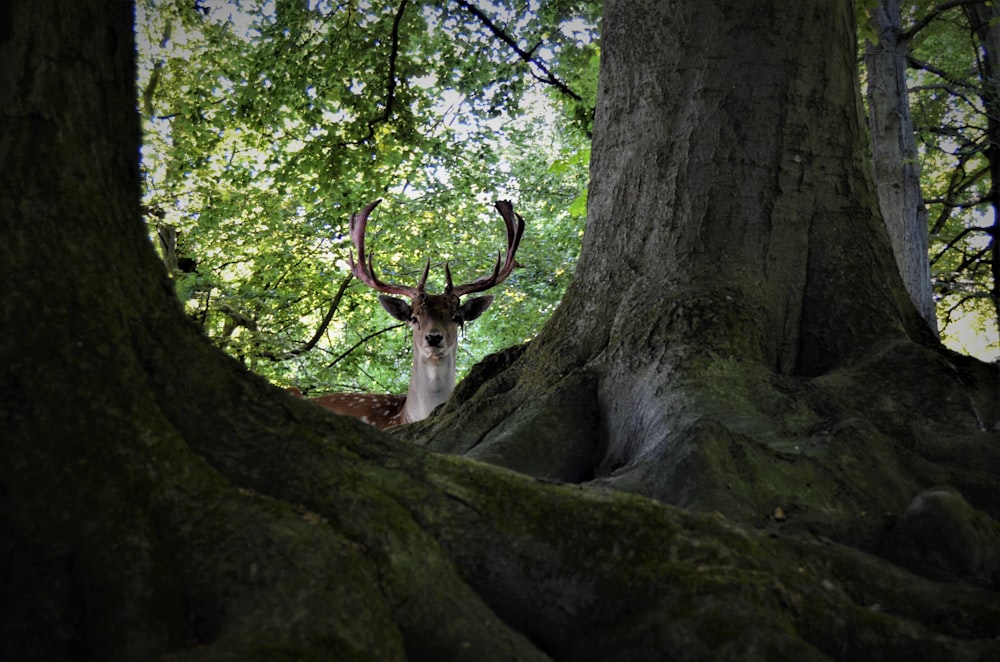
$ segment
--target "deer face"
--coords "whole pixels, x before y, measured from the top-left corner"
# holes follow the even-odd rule
[[[413,332],[413,345],[416,358],[435,362],[454,355],[458,341],[458,330],[465,323],[476,319],[492,304],[493,296],[489,295],[473,298],[462,304],[457,296],[448,293],[437,295],[421,293],[414,298],[412,305],[401,299],[381,294],[378,298],[383,308],[393,317],[408,324]]]
[[[445,266],[446,287],[442,295],[427,294],[425,288],[431,263],[429,258],[416,287],[383,282],[375,275],[372,256],[365,248],[365,234],[368,216],[380,201],[376,200],[351,217],[349,228],[352,243],[358,255],[358,262],[354,261],[354,252],[349,253],[349,262],[353,275],[380,294],[379,300],[384,309],[393,317],[408,324],[413,332],[414,355],[409,387],[406,396],[388,396],[377,394],[329,394],[315,401],[332,410],[360,418],[380,428],[423,420],[438,406],[447,400],[454,388],[456,375],[455,359],[459,326],[476,319],[492,304],[493,297],[488,295],[476,297],[461,304],[461,297],[485,291],[505,281],[517,265],[515,257],[525,226],[523,218],[515,213],[510,201],[497,201],[495,205],[505,223],[507,239],[506,252],[501,251],[491,273],[468,283],[455,285],[447,262]],[[388,295],[401,295],[409,298],[410,303]]]

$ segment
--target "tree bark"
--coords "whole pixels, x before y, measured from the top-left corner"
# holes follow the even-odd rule
[[[872,550],[882,549],[885,530],[924,487],[949,482],[996,518],[1000,513],[989,494],[997,480],[993,430],[998,422],[995,376],[944,350],[914,308],[896,266],[870,177],[856,73],[853,16],[848,2],[755,3],[737,8],[710,2],[647,3],[639,7],[605,4],[605,27],[586,234],[576,275],[558,311],[528,348],[494,357],[469,377],[435,418],[397,434],[434,450],[457,453],[546,478],[610,486],[743,521],[764,522],[775,511],[794,511],[794,526]],[[982,472],[940,472],[942,458],[980,454]]]
[[[1000,614],[990,558],[935,557],[946,583],[924,580],[876,557],[806,534],[789,500],[786,515],[759,522],[766,497],[736,517],[692,512],[596,486],[555,485],[457,457],[431,453],[310,405],[256,378],[211,347],[185,318],[140,223],[131,13],[118,1],[19,0],[0,9],[0,110],[6,130],[0,144],[0,266],[7,289],[0,305],[0,657],[19,660],[492,659],[900,659],[919,655],[960,660],[989,659]],[[625,473],[604,472],[605,484],[622,486],[644,460],[630,451],[671,459],[649,435],[674,433],[702,462],[688,468],[710,474],[712,457],[730,464],[717,489],[752,478],[755,464],[779,460],[819,481],[861,458],[895,458],[886,429],[913,434],[911,454],[926,453],[932,432],[979,447],[964,418],[975,407],[990,425],[996,418],[996,370],[911,343],[905,333],[915,322],[897,279],[873,293],[854,289],[829,304],[818,298],[842,281],[893,271],[890,258],[877,259],[861,273],[813,287],[810,278],[857,266],[839,243],[793,261],[805,286],[772,303],[739,277],[754,275],[758,286],[781,290],[771,271],[732,262],[711,270],[680,250],[668,269],[678,286],[650,281],[662,256],[647,251],[637,231],[673,235],[685,251],[729,251],[722,238],[699,234],[670,208],[686,203],[709,230],[727,226],[705,210],[737,211],[738,205],[699,190],[704,177],[723,184],[706,159],[724,146],[730,159],[756,155],[724,143],[707,143],[712,108],[749,107],[748,121],[785,125],[755,103],[752,85],[703,85],[704,48],[692,50],[671,85],[658,90],[642,69],[623,69],[630,9],[608,2],[604,103],[628,98],[647,119],[670,117],[651,107],[669,101],[692,114],[677,145],[649,165],[614,155],[621,149],[647,159],[626,129],[639,119],[606,105],[599,116],[601,159],[595,167],[593,213],[634,211],[590,221],[589,253],[571,303],[586,312],[644,315],[596,321],[562,311],[536,344],[490,358],[464,390],[466,422],[510,407],[503,394],[528,387],[553,409],[524,407],[507,432],[550,439],[592,461],[590,421],[603,431],[605,456],[625,458]],[[799,218],[801,195],[817,203],[804,237],[836,238],[844,215],[870,233],[878,226],[870,192],[864,205],[848,198],[861,157],[803,132],[775,180],[742,163],[782,212],[733,216],[731,229],[783,227]],[[976,530],[948,538],[981,552],[995,522],[979,510],[997,486],[982,457],[937,444],[938,464],[920,459],[942,483],[966,473],[959,491],[928,493],[901,518],[901,531],[928,549],[948,551],[934,535],[941,525],[975,521]],[[785,63],[770,73],[783,80],[802,54],[763,50],[779,10],[729,14],[698,0],[649,18],[694,28],[707,18],[724,28],[747,23],[750,52]],[[768,401],[771,413],[807,419],[823,407],[830,426],[801,441],[822,448],[792,459],[755,406]],[[848,41],[849,3],[820,0],[790,10],[802,35],[838,24]],[[863,418],[869,392],[855,389],[877,375],[886,394],[906,379],[909,398],[872,407],[887,420]],[[602,264],[615,265],[613,302],[582,296]],[[882,511],[859,512],[852,490],[871,485],[853,479],[835,504],[862,528]],[[911,407],[930,402],[957,427],[925,430]],[[734,246],[738,259],[784,253],[760,240]],[[838,117],[832,102],[800,90],[789,95]],[[889,319],[832,320],[859,305]],[[709,446],[726,437],[733,456],[690,445],[694,433]],[[566,439],[565,405],[578,408],[577,439]],[[558,346],[559,328],[582,332],[564,356]],[[851,61],[840,52],[826,73],[838,80]],[[661,213],[665,229],[644,226],[639,213]],[[804,331],[769,336],[792,317]],[[882,237],[861,250],[871,259],[887,245]],[[926,571],[926,558],[904,557],[899,562]],[[866,464],[856,474],[881,474],[886,467]],[[803,486],[789,468],[788,495]],[[642,189],[614,172],[657,184]],[[801,118],[791,103],[779,116]],[[837,364],[815,380],[802,376]],[[736,187],[747,205],[755,195]],[[665,31],[686,44],[684,31]],[[701,281],[721,269],[724,279]]]
[[[880,208],[887,227],[894,255],[906,288],[915,307],[933,332],[937,332],[936,310],[932,295],[928,249],[928,221],[920,186],[920,163],[910,111],[906,76],[908,45],[902,34],[899,0],[882,0],[870,11],[870,20],[878,38],[878,44],[866,43],[865,62],[867,74],[867,94],[875,179]]]

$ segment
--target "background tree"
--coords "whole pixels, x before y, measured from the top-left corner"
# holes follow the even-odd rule
[[[987,196],[993,219],[988,232],[989,238],[987,249],[990,268],[989,296],[996,319],[1000,321],[1000,168],[1000,84],[997,79],[1000,74],[1000,27],[997,23],[1000,18],[1000,12],[991,2],[977,2],[962,7],[977,41],[976,60],[980,83],[980,98],[985,114],[985,140],[984,153],[989,165],[990,180]]]
[[[868,19],[873,34],[865,42],[866,97],[872,146],[875,178],[881,212],[885,220],[894,254],[906,288],[915,307],[933,331],[937,329],[937,313],[933,297],[928,252],[928,219],[920,184],[920,166],[910,108],[906,74],[909,54],[908,41],[902,30],[899,0],[881,0],[868,6]]]
[[[183,315],[139,221],[130,13],[122,4],[23,0],[10,5],[1,50],[0,108],[9,131],[0,145],[0,263],[10,289],[0,302],[1,425],[0,508],[0,645],[5,658],[358,659],[748,659],[881,659],[914,656],[988,660],[996,651],[996,522],[972,504],[995,514],[996,456],[997,370],[941,350],[911,307],[893,263],[867,173],[858,106],[851,3],[822,1],[751,6],[682,1],[636,13],[634,3],[608,1],[586,241],[579,271],[563,305],[529,349],[495,356],[466,387],[466,405],[434,423],[464,419],[470,436],[486,428],[491,441],[536,440],[560,426],[586,455],[595,436],[567,425],[566,413],[599,416],[595,469],[605,485],[650,492],[695,507],[688,511],[598,486],[555,485],[409,445],[285,395],[215,350]],[[897,560],[941,581],[927,581],[874,556],[808,532],[864,541],[891,520]],[[956,486],[922,493],[905,514],[895,509],[933,480]],[[710,195],[733,181],[745,182],[733,195]],[[599,407],[557,410],[560,399]],[[739,33],[741,49],[718,37]],[[719,504],[727,516],[696,512]]]
[[[995,135],[990,120],[994,78],[990,63],[994,56],[992,7],[985,2],[906,3],[898,40],[906,46],[909,65],[908,82],[922,168],[922,186],[929,214],[930,260],[942,337],[964,351],[973,351],[982,356],[997,356],[997,312],[994,303],[996,213],[994,207]]]

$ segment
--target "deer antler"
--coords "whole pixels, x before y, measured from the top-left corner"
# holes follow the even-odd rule
[[[450,270],[446,263],[446,287],[445,292],[460,297],[471,293],[484,291],[504,282],[518,264],[514,258],[524,231],[525,223],[522,217],[514,212],[512,202],[504,200],[496,201],[495,206],[505,221],[507,238],[506,259],[501,250],[491,275],[481,277],[470,283],[456,286],[453,285]],[[501,267],[501,258],[503,262]]]
[[[379,199],[369,204],[357,213],[351,216],[349,227],[352,243],[358,252],[358,263],[354,262],[353,251],[349,255],[349,264],[354,275],[361,281],[376,291],[388,294],[404,295],[414,300],[423,293],[430,267],[429,258],[421,278],[416,287],[411,287],[381,282],[374,274],[372,253],[366,256],[364,238],[369,213],[382,201]]]
[[[512,203],[504,200],[495,202],[495,206],[505,221],[507,237],[506,258],[501,250],[491,275],[481,277],[470,283],[454,286],[449,266],[445,264],[446,284],[445,293],[458,297],[489,289],[503,282],[510,275],[517,264],[515,257],[525,226],[523,218],[514,212]],[[358,253],[358,263],[354,261],[353,250],[349,256],[349,264],[354,275],[361,281],[378,292],[408,296],[412,301],[424,293],[430,266],[429,258],[416,288],[386,283],[377,278],[374,273],[372,254],[366,254],[364,237],[369,214],[382,200],[376,200],[351,216],[349,228],[352,242]]]

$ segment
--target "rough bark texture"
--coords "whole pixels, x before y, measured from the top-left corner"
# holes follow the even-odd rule
[[[572,481],[590,473],[600,481],[675,503],[712,509],[746,508],[747,499],[740,489],[720,489],[718,471],[705,471],[720,461],[708,438],[730,448],[730,436],[759,447],[776,470],[789,460],[775,450],[792,449],[845,410],[840,403],[806,399],[828,375],[871,351],[934,340],[909,301],[896,268],[868,174],[855,71],[852,13],[847,3],[754,4],[739,10],[710,2],[607,6],[587,230],[578,270],[560,309],[508,374],[495,378],[469,398],[471,387],[460,389],[450,407],[424,429],[402,432],[439,450],[509,458],[525,471],[525,448],[547,448],[531,473]],[[971,409],[962,418],[971,431],[979,428]],[[556,403],[569,414],[550,415]],[[720,29],[736,40],[718,39]]]
[[[495,443],[490,457],[583,480],[599,473],[605,485],[556,485],[468,459],[432,453],[331,414],[269,386],[211,348],[185,320],[139,222],[136,164],[137,142],[128,6],[112,0],[89,3],[23,0],[0,8],[0,118],[0,267],[6,286],[0,312],[0,658],[23,660],[403,660],[997,659],[996,543],[995,511],[996,438],[968,420],[976,411],[990,427],[998,415],[996,370],[913,343],[899,283],[869,293],[866,278],[892,266],[875,239],[851,296],[834,300],[842,313],[860,305],[880,318],[822,322],[824,290],[771,303],[756,288],[781,289],[760,266],[726,268],[762,279],[751,288],[729,273],[719,286],[681,270],[659,287],[644,276],[645,250],[639,213],[658,213],[689,251],[729,249],[707,234],[699,246],[682,220],[641,201],[662,194],[600,172],[629,163],[613,154],[626,144],[625,125],[600,139],[594,193],[631,205],[636,217],[603,216],[592,224],[612,257],[601,258],[591,238],[589,264],[621,267],[610,279],[635,287],[575,313],[613,311],[599,326],[564,311],[538,342],[491,357],[461,391],[467,409],[442,416]],[[924,492],[898,519],[895,565],[808,531],[869,538],[926,477],[954,486]],[[785,15],[722,16],[699,0],[670,11],[694,27],[705,19],[771,29]],[[846,4],[819,0],[803,8],[795,28],[808,35],[850,18]],[[837,203],[830,192],[814,194],[819,216],[834,226],[846,206],[852,223],[873,232],[872,203]],[[647,481],[660,496],[723,512],[698,513],[605,487],[643,488],[641,467],[655,464],[674,480]],[[613,75],[627,28],[625,7],[608,3],[608,66]],[[835,244],[797,268],[819,278],[846,252]],[[792,318],[808,330],[772,339],[769,325]],[[694,187],[692,206],[728,206],[728,195],[708,199]],[[830,165],[845,197],[856,185],[837,163]],[[533,395],[541,405],[512,409],[514,392]],[[599,284],[589,266],[571,304],[583,306],[580,287]],[[893,464],[905,461],[924,473],[903,480]],[[839,234],[808,217],[809,237]],[[780,223],[756,211],[732,223]],[[791,190],[819,165],[766,192]],[[690,80],[691,110],[701,107],[702,86]],[[615,221],[631,235],[626,246],[613,241]],[[603,93],[604,104],[620,94],[614,75]],[[828,142],[803,136],[811,158]],[[477,428],[497,410],[508,423]],[[463,435],[444,426],[440,439],[460,443]],[[758,241],[736,253],[769,251]],[[689,76],[705,64],[695,51]],[[618,122],[604,106],[601,124]],[[595,213],[616,208],[594,199]],[[754,40],[759,57],[776,56]],[[603,458],[621,458],[618,473]],[[774,118],[759,108],[754,122]]]
[[[865,58],[869,122],[872,138],[874,172],[880,208],[888,230],[894,255],[906,288],[915,307],[932,330],[937,331],[937,318],[932,292],[928,254],[928,220],[920,185],[920,167],[910,110],[906,76],[908,44],[902,35],[899,0],[881,0],[870,9],[869,18],[878,39],[878,44],[867,43]]]
[[[587,231],[578,271],[561,307],[531,346],[489,359],[462,385],[436,418],[398,433],[429,448],[484,459],[541,477],[610,486],[761,526],[778,518],[784,531],[811,532],[897,559],[933,575],[937,555],[896,528],[910,509],[982,514],[990,523],[972,555],[995,559],[1000,405],[996,370],[943,350],[912,305],[897,270],[869,175],[855,73],[852,16],[849,3],[645,3],[607,3]],[[921,492],[938,484],[951,485],[972,511],[931,507]],[[966,558],[965,575],[984,575]],[[937,543],[950,549],[952,537],[940,532]],[[939,531],[959,529],[939,519]]]

